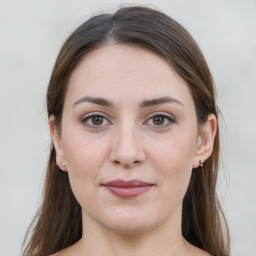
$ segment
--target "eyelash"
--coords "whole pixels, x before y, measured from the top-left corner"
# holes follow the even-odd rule
[[[161,129],[166,128],[175,123],[176,122],[174,117],[170,116],[170,115],[165,113],[159,112],[160,113],[155,113],[151,114],[147,120],[145,121],[148,122],[149,120],[153,120],[153,118],[159,117],[164,118],[164,122],[168,121],[167,122],[167,124],[159,125],[153,124],[149,126],[151,126],[155,129]]]
[[[95,129],[99,129],[106,125],[110,125],[112,124],[108,119],[103,113],[98,113],[94,112],[96,113],[90,113],[86,115],[82,118],[82,123],[90,128]],[[166,124],[161,125],[163,124],[158,125],[154,124],[148,124],[155,129],[161,129],[169,127],[171,125],[176,122],[174,118],[168,114],[167,114],[160,112],[158,113],[152,113],[147,119],[143,124],[147,123],[154,118],[158,117],[163,118],[164,118],[164,122],[169,122]],[[107,124],[103,124],[95,125],[91,123],[92,124],[88,124],[90,120],[90,122],[92,122],[92,118],[96,117],[99,117],[103,119],[103,123],[104,122],[107,120],[108,123]]]
[[[108,119],[103,113],[90,113],[86,115],[82,118],[82,123],[90,128],[97,129],[102,128],[103,125],[108,125],[112,124]],[[92,122],[92,118],[95,118],[93,117],[98,117],[103,118],[103,122],[107,120],[108,122],[108,124],[105,124],[101,125],[103,124],[100,125],[88,124],[89,120]]]

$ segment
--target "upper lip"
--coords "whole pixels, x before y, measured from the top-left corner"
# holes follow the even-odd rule
[[[131,187],[148,186],[152,186],[153,184],[139,180],[134,179],[132,180],[126,181],[118,179],[119,180],[114,180],[103,184],[104,186],[121,187]]]

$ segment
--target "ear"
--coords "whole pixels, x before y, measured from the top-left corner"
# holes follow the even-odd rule
[[[66,166],[66,162],[65,155],[63,149],[62,143],[61,136],[60,132],[56,126],[55,117],[52,115],[51,115],[49,120],[49,124],[50,130],[51,135],[55,149],[56,155],[56,163],[62,171],[67,171]]]
[[[200,160],[205,161],[209,158],[212,153],[214,142],[215,137],[217,129],[217,120],[215,115],[214,114],[210,114],[206,122],[200,126],[200,129],[198,138],[196,151],[193,163],[193,168],[198,168],[200,165]]]

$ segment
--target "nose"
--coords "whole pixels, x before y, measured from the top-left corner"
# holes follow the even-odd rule
[[[132,127],[131,126],[127,126],[116,130],[118,131],[113,135],[112,146],[110,154],[110,160],[113,164],[122,166],[124,168],[131,168],[140,165],[145,159],[145,151],[144,151],[140,136],[138,131]]]

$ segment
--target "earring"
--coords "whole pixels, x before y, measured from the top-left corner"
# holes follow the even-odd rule
[[[63,172],[64,172],[64,168],[66,165],[64,163],[60,162],[61,168],[59,169]]]
[[[199,160],[200,167],[203,167],[204,163],[204,160]]]

